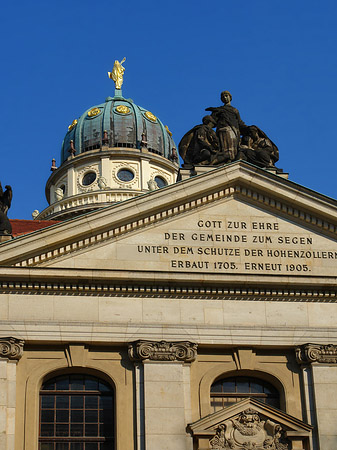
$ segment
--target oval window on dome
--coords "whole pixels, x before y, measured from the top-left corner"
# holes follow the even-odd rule
[[[96,175],[97,176],[95,172],[87,172],[83,177],[82,181],[82,185],[87,186],[91,185],[96,179]]]
[[[163,178],[159,176],[156,176],[155,179],[154,179],[156,183],[159,188],[163,188],[163,187],[167,186],[167,181]]]
[[[133,180],[134,176],[135,176],[133,172],[131,170],[127,169],[121,169],[117,174],[118,179],[124,182],[128,182],[132,180]]]

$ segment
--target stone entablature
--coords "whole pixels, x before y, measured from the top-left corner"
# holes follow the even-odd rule
[[[22,357],[23,353],[23,351],[24,341],[13,337],[6,337],[4,338],[0,338],[0,358],[5,358],[13,360],[18,360]]]
[[[142,361],[146,360],[159,361],[171,361],[169,362],[178,361],[188,363],[192,362],[195,360],[197,353],[197,344],[188,341],[176,342],[159,341],[161,342],[140,340],[129,344],[128,350],[129,358],[133,361]]]
[[[296,348],[296,356],[298,363],[302,364],[319,363],[333,364],[337,364],[337,345],[329,344],[326,345],[312,344],[309,343]]]

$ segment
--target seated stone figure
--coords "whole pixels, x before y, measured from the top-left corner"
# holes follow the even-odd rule
[[[245,160],[260,167],[274,167],[279,158],[279,154],[277,146],[267,137],[265,133],[253,124],[252,126],[247,127],[247,132],[241,139],[237,159]]]
[[[202,119],[203,123],[194,127],[184,135],[179,144],[179,153],[183,160],[185,165],[213,165],[212,161],[218,151],[219,145],[218,139],[216,134],[212,128],[216,125],[211,116],[207,115]]]

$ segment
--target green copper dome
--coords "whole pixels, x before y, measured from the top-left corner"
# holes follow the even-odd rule
[[[116,147],[137,148],[146,147],[149,151],[163,156],[170,159],[172,154],[172,149],[176,147],[169,131],[157,117],[149,111],[137,105],[130,99],[125,99],[122,95],[121,90],[116,90],[114,98],[108,97],[104,103],[96,105],[90,108],[78,119],[71,124],[62,144],[61,157],[61,163],[67,160],[72,153],[75,156],[88,151],[101,148],[103,145],[111,148]]]

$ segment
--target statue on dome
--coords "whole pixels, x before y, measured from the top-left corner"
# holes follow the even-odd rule
[[[231,105],[232,96],[228,90],[221,93],[222,106],[205,108],[212,113],[203,118],[203,125],[198,125],[184,135],[179,145],[179,153],[183,160],[185,165],[210,165],[215,166],[232,162],[238,160],[244,160],[260,167],[275,167],[274,163],[278,161],[279,154],[277,146],[273,143],[261,129],[254,125],[250,126],[246,125],[242,120],[238,110]],[[212,128],[217,128],[215,133]]]
[[[7,216],[8,209],[10,208],[12,199],[12,190],[11,186],[7,185],[5,187],[6,190],[4,192],[0,181],[0,236],[7,235],[11,235],[12,233],[12,227],[9,220]]]
[[[112,71],[108,73],[109,78],[113,80],[115,83],[115,88],[119,90],[120,90],[123,83],[123,77],[125,70],[125,69],[122,65],[126,60],[125,56],[121,62],[117,60],[115,60],[114,65]]]

